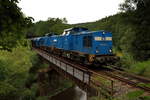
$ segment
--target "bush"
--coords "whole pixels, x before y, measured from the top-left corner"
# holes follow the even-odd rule
[[[139,62],[136,63],[132,65],[131,69],[130,67],[130,72],[132,72],[136,74],[145,76],[150,77],[150,72],[149,74],[150,70],[150,59],[149,61]]]
[[[136,62],[131,55],[127,53],[123,53],[123,55],[120,59],[120,62],[118,63],[120,63],[122,68],[129,69],[130,69],[131,65],[135,64]]]
[[[34,52],[29,50],[29,48],[23,47],[13,48],[12,52],[9,52],[4,50],[0,51],[0,98],[8,99],[15,100],[19,99],[20,97],[24,95],[25,91],[27,92],[25,88],[25,84],[27,79],[29,75],[28,73],[30,69],[36,62],[36,58],[37,58],[35,53]]]
[[[127,96],[128,99],[126,100],[140,100],[139,97],[145,92],[140,90],[139,91],[135,91],[131,92],[128,93]]]

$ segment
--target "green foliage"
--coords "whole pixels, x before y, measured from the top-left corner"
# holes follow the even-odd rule
[[[24,17],[23,13],[22,13],[20,8],[17,6],[18,0],[0,0],[0,47],[1,47],[0,49],[10,50],[11,48],[15,47],[19,39],[20,40],[26,35],[22,33],[24,33],[24,29],[28,27],[32,24],[31,19],[33,18],[29,17]]]
[[[7,96],[12,97],[14,96],[12,95],[16,95],[17,89],[12,85],[8,83],[0,81],[0,98],[3,99],[7,97]],[[6,94],[7,94],[7,95],[6,96]]]
[[[141,90],[137,91],[129,92],[127,95],[128,100],[140,100],[139,97],[145,92]]]
[[[31,37],[29,36],[42,36],[46,34],[46,33],[61,34],[66,27],[67,29],[69,25],[65,24],[67,23],[67,20],[65,18],[61,19],[57,18],[48,18],[48,20],[46,21],[40,21],[34,24],[34,26],[28,29],[27,34],[26,32],[27,36]]]
[[[132,47],[130,51],[131,51],[134,57],[139,60],[146,60],[150,58],[150,33],[149,35],[150,29],[150,1],[148,0],[125,0],[125,4],[124,2],[121,7],[123,11],[124,11],[128,14],[129,14],[131,19],[132,19],[130,23],[136,28],[134,37],[136,38],[131,39],[134,41],[132,42],[131,43]],[[132,13],[132,17],[131,15]]]
[[[48,97],[46,96],[41,96],[36,99],[38,100],[48,100]]]
[[[134,65],[136,62],[133,57],[132,55],[131,57],[131,55],[127,53],[123,53],[123,55],[120,60],[119,63],[120,63],[122,68],[128,69],[132,69],[133,68],[132,65]]]
[[[0,81],[0,98],[4,98],[2,100],[10,99],[12,100],[16,100],[23,96],[25,91],[28,91],[25,88],[25,84],[27,79],[29,75],[28,73],[30,69],[33,65],[36,62],[32,62],[34,61],[32,60],[36,58],[35,53],[30,51],[28,48],[23,47],[20,47],[12,49],[12,52],[9,52],[5,50],[0,51],[0,76],[1,74]],[[13,97],[14,99],[10,98]]]
[[[145,96],[141,98],[143,99],[141,100],[150,100],[150,96]]]
[[[62,90],[65,89],[69,88],[73,86],[73,83],[68,80],[63,80],[61,83],[62,87],[61,88]]]
[[[36,98],[36,93],[38,88],[37,84],[33,84],[31,88],[29,90],[28,88],[26,89],[22,92],[22,96],[23,100],[35,100]]]
[[[138,83],[138,85],[136,86],[146,87],[150,88],[150,84],[142,83]]]
[[[95,97],[91,97],[90,100],[102,100],[98,98],[100,97],[93,96]],[[103,98],[103,100],[104,100],[104,99]]]
[[[149,61],[139,62],[136,63],[132,65],[131,66],[130,72],[134,73],[145,76],[149,77],[150,75],[149,71],[150,73],[150,65],[149,67],[150,63],[150,59]]]

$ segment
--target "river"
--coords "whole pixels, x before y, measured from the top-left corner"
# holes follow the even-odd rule
[[[87,100],[87,93],[80,89],[80,88],[76,86],[71,88],[70,88],[60,93],[55,96],[52,97],[51,100]]]

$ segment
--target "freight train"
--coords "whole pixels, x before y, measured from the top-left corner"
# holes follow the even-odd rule
[[[86,28],[80,27],[72,27],[74,28],[65,29],[62,35],[56,35],[48,34],[42,37],[39,37],[31,39],[32,41],[32,45],[37,48],[39,48],[51,53],[68,58],[83,63],[90,65],[93,64],[97,65],[100,64],[104,64],[113,63],[117,61],[118,59],[112,51],[112,45],[113,47],[112,38],[112,34],[111,32],[103,31],[90,31]]]

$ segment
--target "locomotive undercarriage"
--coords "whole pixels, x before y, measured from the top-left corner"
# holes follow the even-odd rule
[[[102,65],[113,64],[119,60],[119,58],[117,56],[113,55],[104,55],[98,56],[87,54],[82,53],[80,52],[68,51],[60,49],[53,47],[47,47],[43,46],[39,48],[43,50],[44,50],[50,53],[52,53],[59,56],[67,58],[71,60],[77,61],[77,62],[86,64],[87,65],[92,65],[97,66]]]

